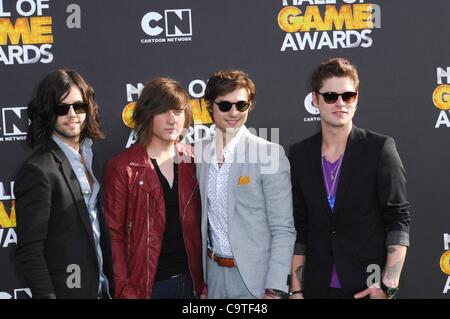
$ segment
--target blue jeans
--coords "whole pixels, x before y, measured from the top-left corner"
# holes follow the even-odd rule
[[[193,290],[193,285],[191,277],[189,274],[180,274],[167,279],[154,282],[153,288],[152,299],[194,299],[195,297]]]

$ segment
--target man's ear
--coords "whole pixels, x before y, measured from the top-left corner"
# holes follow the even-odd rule
[[[313,106],[315,106],[317,108],[319,104],[318,101],[319,96],[318,95],[316,92],[311,92],[312,96],[312,102]]]
[[[211,103],[207,103],[206,107],[209,114],[212,120],[214,121],[213,112],[213,105],[212,107]]]

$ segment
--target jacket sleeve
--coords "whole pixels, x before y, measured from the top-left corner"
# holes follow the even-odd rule
[[[296,241],[294,251],[294,255],[305,255],[306,251],[307,240],[308,234],[308,225],[307,210],[306,206],[299,181],[300,176],[300,172],[298,170],[298,162],[296,159],[297,151],[293,145],[289,151],[289,159],[291,166],[292,195],[293,197],[293,214],[294,218],[295,226],[297,233]]]
[[[266,288],[278,289],[284,291],[288,291],[288,280],[290,273],[292,257],[296,234],[293,217],[292,208],[292,192],[290,170],[290,166],[282,146],[276,145],[272,145],[271,160],[270,167],[277,168],[275,171],[261,172],[262,183],[267,213],[267,218],[272,237],[271,245],[270,249],[271,253],[268,272],[266,280]]]
[[[378,192],[378,199],[380,207],[382,207],[383,220],[386,226],[386,230],[388,234],[387,239],[387,244],[398,244],[408,246],[409,244],[410,205],[407,200],[406,181],[406,173],[395,145],[394,139],[388,137],[383,146],[378,168],[377,184]]]
[[[17,246],[15,255],[16,257],[15,261],[18,268],[23,274],[27,284],[30,288],[34,298],[49,298],[54,297],[54,290],[44,254],[45,243],[47,239],[48,226],[50,218],[51,208],[52,187],[48,176],[43,172],[41,168],[31,164],[25,164],[20,171],[16,179],[14,189],[16,200],[15,204],[17,227]]]
[[[129,285],[128,272],[128,268],[126,256],[126,240],[130,240],[126,236],[127,229],[126,216],[126,212],[128,192],[127,190],[128,180],[126,169],[119,166],[114,161],[110,161],[107,165],[104,177],[104,212],[109,229],[111,238],[115,293],[116,298],[137,298],[134,288]]]

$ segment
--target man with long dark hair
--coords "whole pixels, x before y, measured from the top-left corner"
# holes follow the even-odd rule
[[[94,90],[77,72],[70,70],[58,70],[50,73],[41,82],[34,97],[28,106],[28,114],[30,122],[27,139],[30,145],[36,149],[20,168],[15,183],[16,211],[18,240],[16,254],[16,264],[23,274],[34,298],[108,298],[113,295],[112,266],[109,234],[97,200],[100,184],[94,172],[92,140],[104,138],[98,116],[98,107],[94,100]]]

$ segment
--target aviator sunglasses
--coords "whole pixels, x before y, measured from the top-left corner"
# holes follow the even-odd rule
[[[78,102],[71,104],[67,104],[63,103],[58,105],[55,109],[55,114],[58,116],[63,116],[67,115],[69,111],[71,106],[73,107],[75,113],[78,114],[83,114],[87,113],[88,105],[87,103],[83,102]]]
[[[213,102],[218,105],[219,110],[222,112],[226,112],[230,111],[233,105],[236,105],[236,109],[240,112],[244,112],[249,108],[250,104],[249,102],[245,101],[239,101],[235,103],[232,103],[228,101],[223,101],[219,102]]]
[[[323,96],[324,100],[327,104],[331,104],[336,102],[338,99],[340,95],[345,103],[350,103],[354,102],[358,94],[358,92],[354,92],[348,91],[350,92],[339,93],[341,94],[334,92],[327,92],[323,93],[317,92],[316,93]]]

